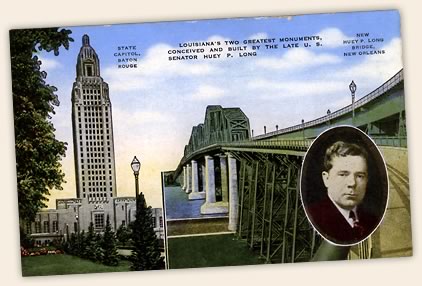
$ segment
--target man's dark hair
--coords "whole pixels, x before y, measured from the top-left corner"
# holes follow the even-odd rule
[[[328,171],[333,167],[332,162],[333,158],[335,157],[356,156],[360,156],[364,158],[367,163],[368,163],[368,154],[366,150],[362,147],[357,144],[340,141],[337,141],[334,143],[329,147],[327,149],[325,153],[324,160],[324,171]]]

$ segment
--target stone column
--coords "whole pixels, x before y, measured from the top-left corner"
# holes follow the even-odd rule
[[[185,191],[187,186],[186,181],[187,176],[186,175],[186,166],[183,166],[183,181],[182,190]]]
[[[186,188],[185,192],[188,193],[192,192],[191,191],[191,166],[188,164],[186,168],[187,172],[186,173]]]
[[[198,165],[196,161],[194,160],[191,161],[192,174],[191,178],[192,186],[192,191],[189,195],[189,200],[205,199],[205,193],[199,193],[199,185],[198,178],[199,180],[198,173]]]
[[[229,152],[228,157],[228,161],[229,177],[228,181],[229,185],[229,194],[230,198],[229,205],[229,224],[228,229],[231,231],[236,231],[238,222],[238,204],[239,206],[238,190],[237,167],[236,160]]]
[[[201,168],[202,184],[202,190],[201,188],[200,192],[204,192],[205,195],[206,189],[206,181],[205,183],[206,178],[205,163],[201,163]]]
[[[220,155],[220,161],[221,179],[221,183],[222,197],[222,201],[228,203],[229,199],[228,186],[228,181],[227,162],[227,156],[225,155]]]
[[[205,186],[206,192],[206,202],[209,203],[215,203],[216,201],[215,186],[215,178],[214,163],[214,159],[210,156],[205,156],[205,182],[206,188]]]
[[[206,195],[206,199],[205,203],[201,207],[201,214],[225,214],[228,212],[228,208],[227,203],[221,202],[216,202],[215,183],[215,176],[214,161],[211,156],[205,156],[205,175]]]

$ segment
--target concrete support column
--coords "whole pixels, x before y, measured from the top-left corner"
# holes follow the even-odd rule
[[[192,159],[191,164],[191,171],[192,175],[191,177],[192,187],[192,191],[189,195],[189,200],[203,199],[205,197],[205,193],[199,193],[199,182],[198,169],[198,165],[196,161]]]
[[[227,160],[227,156],[225,155],[220,155],[220,161],[221,179],[221,183],[222,197],[222,201],[228,203],[229,199],[228,183],[228,179]]]
[[[215,178],[214,161],[213,157],[209,156],[205,156],[205,182],[206,188],[205,186],[206,192],[206,202],[209,203],[214,203],[216,202],[215,183]]]
[[[206,176],[205,167],[205,163],[201,163],[201,173],[202,183],[202,187],[200,191],[200,192],[204,192],[205,194],[206,188],[206,184],[205,180]]]
[[[224,214],[228,212],[228,206],[227,202],[216,202],[215,183],[215,178],[214,159],[210,156],[205,156],[205,171],[206,199],[205,203],[201,207],[201,214]]]
[[[188,164],[186,168],[187,171],[186,176],[187,174],[186,179],[186,188],[185,192],[188,193],[190,193],[192,191],[191,182],[191,166]]]
[[[187,174],[186,166],[183,166],[183,181],[182,190],[185,191],[187,186],[186,182],[187,180],[186,181],[187,177],[187,176],[186,172]]]
[[[239,211],[238,207],[239,203],[238,192],[238,186],[237,165],[237,161],[229,152],[228,157],[228,170],[229,176],[228,180],[229,190],[229,198],[230,196],[229,205],[229,224],[228,229],[231,231],[236,231],[238,222],[238,211]]]

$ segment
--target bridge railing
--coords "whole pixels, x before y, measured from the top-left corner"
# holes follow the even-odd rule
[[[340,117],[348,113],[352,113],[352,106],[351,104],[327,115],[323,116],[311,121],[306,122],[282,129],[253,137],[252,139],[255,140],[263,139],[269,137],[303,129],[321,124],[333,119]],[[403,69],[402,69],[382,85],[370,93],[355,102],[355,109],[359,108],[390,90],[404,80]]]
[[[248,141],[232,142],[228,144],[225,145],[223,144],[222,148],[227,147],[244,147],[273,148],[277,148],[300,149],[306,149],[309,147],[313,140],[309,139],[304,140],[302,139],[275,139],[277,140],[257,141]]]
[[[407,137],[405,136],[378,136],[380,137],[375,136],[371,136],[371,137],[375,142],[378,146],[382,146],[399,147],[407,148]]]

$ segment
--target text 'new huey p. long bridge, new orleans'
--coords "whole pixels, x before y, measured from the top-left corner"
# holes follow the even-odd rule
[[[226,230],[235,232],[238,238],[246,241],[249,247],[255,250],[268,262],[288,262],[309,261],[315,253],[321,240],[308,222],[301,205],[298,183],[303,156],[315,137],[328,128],[339,125],[353,125],[365,132],[375,141],[382,151],[388,167],[390,184],[390,204],[382,225],[368,240],[352,249],[349,256],[362,258],[407,255],[411,252],[409,192],[407,170],[407,155],[403,69],[372,92],[352,104],[314,120],[272,132],[251,137],[248,117],[238,108],[223,108],[219,106],[207,106],[205,122],[193,127],[189,143],[185,146],[184,155],[172,176],[179,181],[190,200],[200,200],[200,216],[219,215],[226,219]],[[173,224],[168,218],[168,234],[183,234],[183,222],[178,221]],[[402,226],[401,236],[393,237],[391,229]],[[389,243],[385,243],[382,236],[389,235]]]

